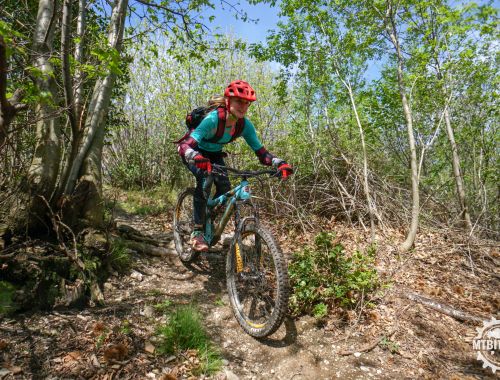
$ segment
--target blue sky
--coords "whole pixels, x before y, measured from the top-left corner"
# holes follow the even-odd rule
[[[260,19],[257,24],[250,22],[244,22],[241,20],[237,20],[227,5],[224,9],[217,5],[216,18],[212,25],[220,28],[220,33],[232,33],[245,40],[250,43],[265,42],[267,31],[270,29],[276,28],[276,24],[279,18],[278,15],[279,11],[278,7],[271,7],[267,4],[249,5],[246,1],[242,1],[238,7],[246,11],[249,18],[254,19]]]

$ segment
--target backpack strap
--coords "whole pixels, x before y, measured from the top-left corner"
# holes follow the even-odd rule
[[[215,134],[212,138],[205,140],[212,143],[217,143],[223,136],[225,132],[225,127],[227,115],[227,111],[225,107],[217,107],[218,117],[218,123],[217,130]],[[241,135],[245,126],[245,122],[244,118],[240,118],[242,119],[238,119],[235,128],[235,133],[231,137],[230,141],[228,143],[233,141]]]
[[[225,131],[226,113],[226,109],[223,107],[219,107],[217,108],[218,116],[218,123],[217,130],[215,134],[212,138],[206,140],[212,143],[217,143],[223,136]]]
[[[243,131],[245,124],[245,119],[243,118],[239,119],[238,118],[235,128],[235,132],[232,136],[230,142],[234,141],[237,138],[243,133]]]

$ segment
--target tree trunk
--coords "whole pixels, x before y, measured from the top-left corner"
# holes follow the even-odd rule
[[[102,226],[103,216],[101,171],[102,167],[102,151],[104,139],[105,118],[108,111],[112,90],[116,75],[110,71],[104,78],[99,78],[95,85],[90,102],[81,145],[75,159],[71,161],[66,181],[63,185],[63,194],[73,197],[69,210],[66,210],[65,214],[84,219],[84,223],[96,227]],[[117,0],[113,8],[108,35],[108,42],[110,47],[120,51],[124,28],[124,24],[128,0]]]
[[[12,120],[14,114],[14,110],[11,104],[7,101],[6,97],[7,85],[7,63],[6,54],[7,48],[6,44],[2,35],[0,35],[0,150],[4,145],[7,138],[7,129],[9,125]]]
[[[465,223],[466,228],[470,233],[472,230],[472,224],[468,208],[468,204],[466,198],[465,189],[462,175],[460,165],[460,160],[456,143],[454,135],[454,131],[451,125],[450,116],[447,107],[444,111],[444,116],[448,138],[452,149],[452,164],[455,180],[457,191],[457,195],[461,209],[461,215]]]
[[[63,10],[61,30],[61,58],[63,70],[63,84],[66,110],[71,127],[73,137],[76,135],[77,127],[73,95],[73,86],[71,77],[70,64],[70,30],[72,14],[72,0],[64,0],[63,5]]]
[[[81,63],[83,62],[83,53],[84,41],[86,26],[86,0],[79,0],[79,9],[77,21],[77,36],[78,40],[75,44],[75,52],[74,57],[76,62]],[[74,95],[75,109],[75,113],[77,120],[78,129],[81,129],[83,104],[83,84],[84,76],[82,70],[76,68],[75,77],[75,91]]]
[[[92,226],[96,228],[103,228],[103,223],[104,211],[102,195],[102,151],[104,143],[104,126],[98,129],[92,145],[82,165],[82,173],[74,192],[76,199],[82,199],[80,212],[79,212],[86,225]]]
[[[360,133],[360,137],[361,141],[363,157],[363,185],[369,214],[371,235],[371,243],[375,242],[376,238],[375,229],[375,215],[374,208],[370,193],[368,178],[368,165],[366,147],[364,136],[364,132],[362,126],[358,113],[351,86],[349,82],[344,82],[345,85],[348,91],[352,107]]]
[[[469,212],[464,183],[460,165],[460,159],[458,153],[458,149],[455,140],[454,132],[451,121],[448,104],[446,104],[443,112],[448,139],[452,150],[452,165],[457,192],[457,196],[460,208],[460,213],[466,228],[470,232],[472,232],[472,224]],[[432,18],[429,24],[432,31],[427,40],[429,45],[433,47],[433,57],[436,67],[436,75],[438,80],[443,80],[443,95],[447,98],[446,89],[448,84],[444,77],[441,67],[440,58],[439,44],[440,40],[439,35],[440,32],[436,25],[434,18],[436,15],[431,11]]]
[[[40,0],[34,36],[33,53],[34,66],[40,71],[40,75],[37,79],[37,85],[40,91],[44,96],[40,101],[36,109],[38,120],[36,128],[36,146],[34,155],[27,178],[23,183],[21,188],[22,192],[11,208],[10,227],[13,231],[18,231],[27,226],[29,230],[41,227],[46,219],[47,207],[42,197],[50,203],[56,182],[61,158],[61,131],[57,103],[58,105],[57,87],[54,77],[54,70],[50,60],[53,54],[52,46],[56,13],[55,0]]]
[[[60,198],[63,192],[63,185],[67,182],[71,165],[77,156],[81,140],[82,123],[84,114],[83,111],[83,74],[80,68],[76,68],[74,81],[71,80],[69,68],[69,51],[63,49],[63,62],[68,61],[64,66],[65,97],[71,126],[71,141],[70,152],[65,159],[57,194],[57,198]],[[86,0],[79,0],[79,11],[77,19],[77,41],[75,44],[75,50],[74,61],[80,64],[83,63],[83,40],[85,35],[86,19],[85,21],[86,11],[85,9],[86,5]],[[68,7],[67,13],[71,14],[71,0],[65,0],[64,5],[65,12]],[[63,11],[62,44],[64,48],[65,32],[64,18],[65,13]],[[68,36],[70,31],[65,31]]]
[[[466,229],[470,232],[472,232],[472,224],[468,208],[468,203],[466,197],[464,184],[460,166],[460,158],[459,158],[457,145],[455,140],[454,131],[452,126],[448,108],[446,104],[444,111],[444,117],[448,139],[452,149],[452,165],[457,191],[457,195],[461,211],[461,216],[464,221]],[[443,77],[438,59],[436,58],[437,75],[438,79],[442,79]],[[446,93],[444,89],[442,93]]]
[[[351,84],[348,78],[344,79],[340,72],[338,61],[334,59],[334,70],[339,79],[347,90],[351,104],[352,109],[355,115],[356,120],[360,133],[363,157],[363,186],[369,213],[371,237],[371,241],[375,242],[376,238],[375,229],[375,218],[374,205],[371,199],[368,178],[368,164],[365,140],[364,137],[364,133],[357,109]],[[331,40],[329,41],[332,57],[337,57],[337,50]],[[328,35],[326,32],[321,20],[319,20],[319,24],[324,34]]]
[[[390,1],[387,2],[386,24],[387,31],[396,51],[397,57],[397,73],[399,89],[401,99],[407,128],[410,152],[411,175],[412,191],[412,207],[410,228],[406,239],[399,248],[402,252],[408,251],[413,246],[418,229],[419,219],[419,185],[416,147],[413,128],[412,114],[406,94],[405,83],[403,73],[403,58],[399,42],[394,18],[395,12]]]

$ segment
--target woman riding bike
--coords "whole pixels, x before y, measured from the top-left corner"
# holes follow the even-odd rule
[[[284,180],[293,173],[292,167],[283,160],[268,152],[258,138],[253,124],[245,116],[251,103],[257,100],[255,90],[246,82],[242,80],[237,80],[230,83],[224,91],[224,97],[211,101],[212,105],[218,105],[218,108],[209,113],[196,128],[178,144],[178,151],[184,163],[196,178],[196,186],[193,209],[194,228],[191,238],[192,249],[197,252],[203,252],[208,250],[208,245],[203,236],[203,229],[205,218],[206,200],[203,189],[205,174],[212,171],[212,164],[225,165],[224,158],[228,155],[222,151],[223,145],[233,141],[241,135],[254,151],[263,165],[276,167]],[[216,197],[230,190],[231,186],[228,177],[224,175],[215,177]],[[218,131],[221,115],[225,116],[223,134]],[[221,136],[216,138],[216,134]]]

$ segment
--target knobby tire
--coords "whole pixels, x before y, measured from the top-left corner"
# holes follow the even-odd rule
[[[194,196],[195,188],[188,188],[178,196],[178,198],[174,215],[174,220],[173,227],[175,247],[179,257],[183,263],[190,263],[198,257],[199,253],[193,250],[190,243],[190,239],[194,224],[192,219],[193,215]]]
[[[280,326],[285,318],[288,306],[289,292],[289,285],[286,261],[280,248],[270,233],[260,225],[252,224],[245,225],[242,229],[240,237],[236,240],[227,256],[226,269],[227,287],[232,308],[236,319],[245,332],[256,338],[263,338],[275,332]],[[240,258],[238,260],[237,247],[239,247]]]

